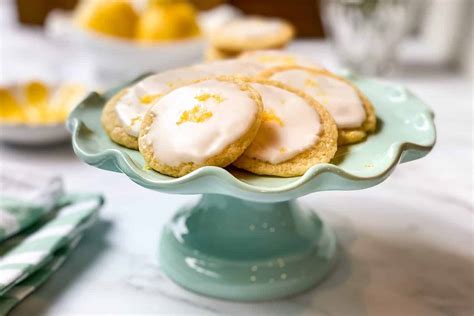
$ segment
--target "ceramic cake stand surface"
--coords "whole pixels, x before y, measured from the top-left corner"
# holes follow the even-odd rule
[[[350,76],[351,80],[365,93],[374,104],[378,118],[378,131],[364,142],[339,149],[332,164],[320,164],[313,167],[300,177],[284,178],[260,176],[233,169],[228,170],[216,167],[203,167],[181,178],[172,178],[147,169],[139,152],[124,148],[110,141],[101,126],[100,117],[103,105],[120,87],[101,95],[94,93],[88,96],[71,114],[68,123],[75,152],[85,162],[99,168],[123,173],[139,185],[157,191],[180,194],[203,194],[199,203],[180,209],[163,230],[159,248],[161,266],[168,276],[183,287],[202,294],[225,299],[249,301],[279,298],[297,293],[313,286],[331,271],[336,259],[337,249],[334,234],[315,212],[302,208],[295,202],[296,198],[313,192],[331,190],[358,190],[376,185],[386,179],[398,164],[420,158],[426,155],[434,145],[436,137],[432,111],[417,98],[401,86]]]

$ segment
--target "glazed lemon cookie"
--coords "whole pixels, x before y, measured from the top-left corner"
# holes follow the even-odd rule
[[[339,132],[338,144],[343,145],[361,141],[366,138],[367,134],[375,131],[376,125],[376,120],[375,111],[370,101],[350,82],[325,70],[319,70],[295,66],[287,66],[270,69],[262,73],[262,77],[277,81],[288,85],[300,90],[313,97],[324,106],[326,107],[333,117],[337,125]]]
[[[312,166],[319,163],[329,162],[335,155],[337,148],[337,129],[334,121],[329,112],[314,99],[307,95],[297,90],[277,82],[263,79],[248,79],[247,82],[261,95],[264,107],[262,119],[262,125],[254,141],[239,159],[234,162],[235,166],[257,174],[287,177],[303,175]]]
[[[239,54],[237,53],[232,53],[224,51],[221,50],[213,46],[209,46],[206,50],[204,54],[204,57],[206,61],[214,61],[226,59],[234,58]]]
[[[139,149],[148,165],[153,169],[161,173],[176,177],[182,176],[202,166],[217,166],[224,167],[232,163],[241,155],[254,139],[259,129],[261,121],[261,114],[263,107],[260,95],[253,88],[239,80],[230,78],[220,78],[203,80],[173,90],[159,99],[150,109],[146,115],[142,125],[139,140]]]
[[[211,44],[218,49],[227,52],[239,52],[251,50],[274,48],[285,46],[294,36],[293,26],[284,20],[276,18],[268,18],[253,16],[240,18],[229,21],[221,27],[211,32],[210,37]]]
[[[143,118],[149,107],[162,95],[177,87],[201,78],[205,78],[209,76],[208,72],[191,67],[186,67],[167,71],[147,77],[131,87],[124,89],[107,102],[102,113],[102,124],[106,132],[113,141],[119,144],[132,149],[138,149],[138,144],[137,139]]]
[[[259,50],[255,51],[244,52],[240,55],[238,59],[240,60],[257,63],[264,66],[266,68],[271,68],[279,66],[301,66],[311,68],[320,69],[324,69],[321,65],[317,63],[312,61],[306,57],[295,54],[290,53],[283,50]]]
[[[208,76],[234,76],[253,77],[259,75],[265,68],[260,64],[248,61],[232,59],[228,59],[230,60],[225,60],[209,62],[195,65],[193,69],[200,72],[204,72],[208,74]]]
[[[160,96],[175,88],[200,79],[221,76],[255,76],[264,70],[263,66],[258,64],[247,61],[242,61],[233,59],[199,64],[193,66],[166,71],[148,77],[142,80],[133,86],[125,89],[112,98],[105,106],[102,117],[102,123],[109,137],[115,142],[126,147],[133,149],[138,149],[138,144],[137,139],[143,117],[152,103],[156,101]]]

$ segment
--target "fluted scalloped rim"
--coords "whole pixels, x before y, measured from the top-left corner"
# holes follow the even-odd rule
[[[429,118],[430,128],[433,132],[431,139],[426,140],[426,143],[402,142],[395,142],[390,145],[390,151],[396,152],[387,167],[375,175],[363,176],[351,173],[334,164],[326,163],[313,166],[302,176],[287,184],[276,187],[263,187],[250,184],[239,179],[223,168],[211,166],[202,167],[184,176],[178,178],[154,179],[145,178],[140,175],[144,172],[142,168],[136,165],[129,155],[119,149],[107,148],[97,153],[89,152],[78,144],[79,131],[83,123],[78,116],[78,106],[71,114],[68,120],[68,128],[72,134],[72,142],[74,150],[79,157],[87,163],[95,166],[99,166],[112,160],[117,167],[130,178],[141,185],[157,190],[172,191],[192,183],[204,177],[214,177],[224,184],[244,191],[256,193],[281,193],[297,189],[325,173],[332,173],[343,179],[351,181],[373,181],[374,185],[384,180],[393,170],[402,161],[402,157],[409,151],[417,152],[416,157],[405,160],[407,161],[418,159],[429,153],[436,141],[436,131],[433,119],[434,115],[430,108],[423,104],[423,112]],[[91,97],[101,96],[93,92],[82,104]],[[114,89],[103,95],[107,96],[118,89]],[[338,190],[337,186],[326,190]],[[202,193],[195,190],[189,193]],[[401,86],[395,86],[401,89],[406,90]]]

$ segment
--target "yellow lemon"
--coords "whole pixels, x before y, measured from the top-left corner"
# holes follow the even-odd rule
[[[125,38],[133,38],[138,19],[138,15],[131,3],[126,0],[87,0],[81,2],[76,14],[76,20],[79,25],[84,28],[108,35]]]
[[[194,7],[189,3],[185,2],[181,2],[173,5],[173,12],[175,16],[175,26],[178,30],[179,33],[182,37],[195,36],[199,34],[199,28],[196,17],[196,11]]]
[[[184,0],[149,0],[148,3],[148,7],[151,7],[157,5],[169,4],[173,3],[177,3],[182,1]]]
[[[158,4],[149,6],[142,14],[138,23],[137,28],[136,39],[143,41],[151,41],[170,40],[190,37],[199,34],[199,28],[196,19],[196,13],[192,5],[186,2],[176,2],[178,3]]]

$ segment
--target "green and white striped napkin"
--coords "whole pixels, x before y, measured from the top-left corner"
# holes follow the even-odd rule
[[[42,217],[54,208],[58,200],[63,193],[63,185],[60,178],[43,174],[28,172],[18,166],[13,165],[5,166],[2,165],[0,176],[0,242],[35,223]]]
[[[17,304],[38,287],[63,263],[69,253],[77,244],[83,235],[84,231],[94,223],[97,217],[98,210],[103,203],[103,197],[97,194],[64,194],[60,178],[28,174],[9,172],[0,175],[0,315],[5,315]]]

